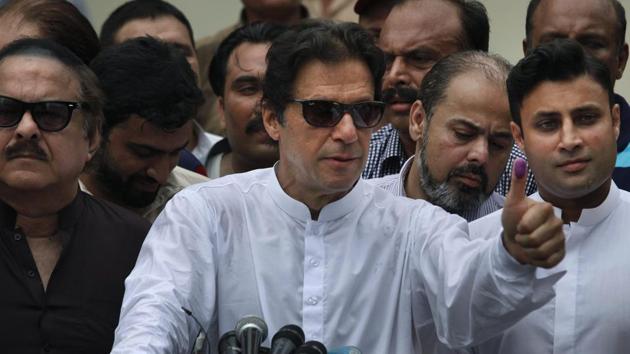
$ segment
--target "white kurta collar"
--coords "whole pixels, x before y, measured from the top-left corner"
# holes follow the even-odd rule
[[[583,209],[579,218],[576,224],[578,225],[589,226],[596,225],[602,221],[615,210],[620,201],[620,190],[612,180],[609,191],[609,192],[605,200],[598,207],[587,209]],[[561,218],[563,210],[554,206],[554,213],[556,217]],[[531,196],[532,199],[539,201],[544,201],[538,192]]]
[[[325,206],[321,210],[317,221],[324,222],[335,220],[341,218],[349,213],[359,204],[365,189],[365,182],[360,178],[350,192],[340,199]],[[303,203],[289,196],[281,187],[275,172],[277,163],[271,170],[274,176],[271,176],[270,193],[273,200],[282,210],[294,218],[306,221],[311,221],[311,216],[309,208]]]

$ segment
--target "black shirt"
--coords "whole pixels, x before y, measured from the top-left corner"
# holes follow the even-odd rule
[[[124,282],[134,265],[141,246],[150,226],[147,221],[129,211],[79,192],[72,203],[59,212],[59,232],[62,238],[63,250],[50,278],[45,292],[26,239],[15,227],[16,212],[0,200],[0,352],[8,354],[55,353],[109,353],[113,343],[114,331],[118,323],[124,290]]]

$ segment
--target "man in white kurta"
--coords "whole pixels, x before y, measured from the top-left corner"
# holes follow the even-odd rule
[[[252,314],[266,319],[270,335],[286,324],[300,324],[309,340],[318,340],[330,347],[354,345],[367,354],[400,353],[431,353],[438,338],[454,347],[468,346],[496,335],[553,297],[552,285],[563,273],[555,271],[541,276],[537,269],[514,260],[551,267],[562,259],[563,241],[559,220],[541,204],[534,204],[522,217],[513,212],[504,239],[469,241],[465,221],[425,202],[398,198],[359,179],[367,154],[371,130],[382,117],[382,103],[373,101],[379,90],[375,84],[384,70],[383,56],[362,29],[352,24],[315,23],[283,34],[269,50],[263,119],[270,136],[279,141],[280,161],[272,168],[233,175],[188,188],[174,197],[152,227],[135,268],[125,283],[126,291],[113,353],[188,353],[200,328],[180,307],[190,309],[208,331],[212,354],[216,353],[217,337],[232,329],[241,317]],[[531,225],[532,231],[544,228],[545,239],[559,241],[559,247],[531,258],[514,256],[521,247],[513,236],[517,223],[521,225],[527,214],[541,220]],[[285,101],[282,110],[277,106],[286,96],[283,84],[297,101]],[[335,61],[326,56],[333,51],[339,53]]]
[[[473,348],[472,353],[555,354],[629,353],[630,347],[630,256],[630,193],[619,189],[611,179],[615,163],[616,143],[620,121],[618,105],[611,105],[612,86],[603,65],[587,58],[577,43],[566,42],[542,46],[518,64],[510,75],[507,88],[513,87],[515,100],[521,105],[518,125],[513,123],[517,143],[524,149],[540,190],[531,198],[551,202],[554,207],[554,213],[564,221],[563,229],[566,236],[566,258],[562,261],[568,273],[555,284],[556,297],[541,308],[530,314],[503,334]],[[496,228],[502,224],[500,211],[469,224],[473,237],[491,239],[497,237]]]

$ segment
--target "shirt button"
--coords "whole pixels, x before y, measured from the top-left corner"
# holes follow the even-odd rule
[[[51,351],[50,344],[48,344],[48,343],[43,346],[43,351],[48,353],[49,352]]]
[[[15,241],[19,241],[22,240],[22,235],[18,233],[15,233],[13,238],[14,238]]]
[[[310,259],[310,264],[314,267],[318,267],[320,263],[315,259],[313,258]]]
[[[318,303],[319,299],[316,297],[309,297],[307,301],[308,304],[311,305],[316,305]]]
[[[31,278],[34,278],[36,274],[34,270],[28,270],[27,272],[27,276]]]

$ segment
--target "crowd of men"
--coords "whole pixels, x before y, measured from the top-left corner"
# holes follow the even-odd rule
[[[239,23],[197,42],[185,14],[165,0],[128,0],[111,13],[98,34],[79,10],[66,0],[9,0],[0,6],[0,283],[0,346],[2,353],[219,353],[218,340],[247,314],[263,318],[272,334],[287,324],[298,324],[306,336],[331,348],[351,345],[368,354],[448,353],[626,353],[630,328],[630,257],[630,107],[614,90],[628,59],[625,10],[617,0],[529,0],[521,61],[513,65],[497,54],[489,53],[490,22],[483,3],[473,0],[244,1]],[[349,23],[345,9],[352,9],[358,21]]]

